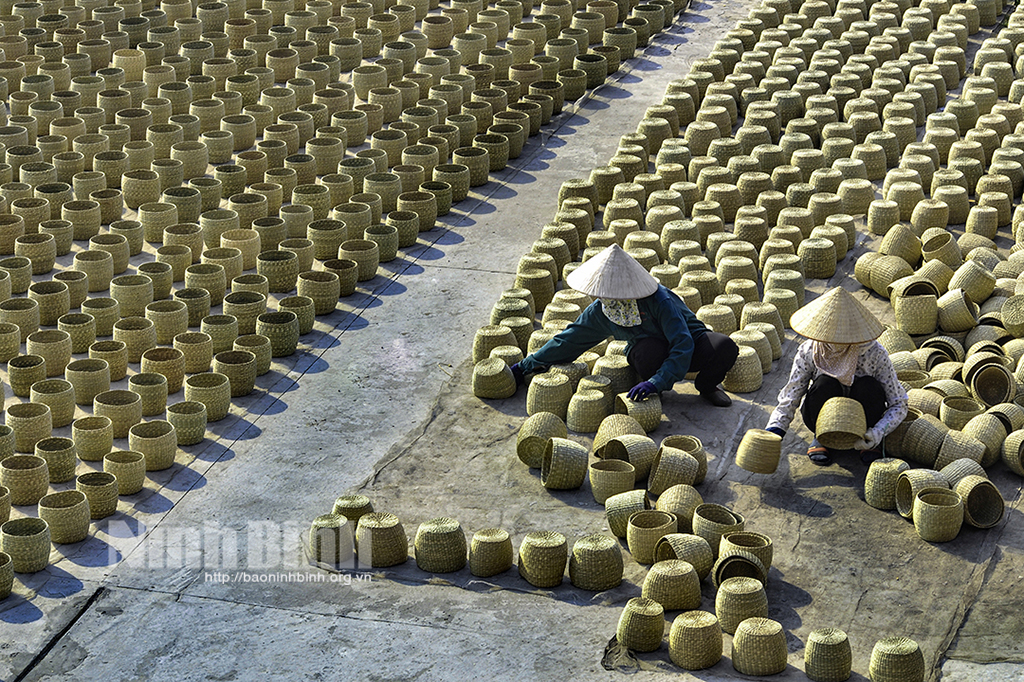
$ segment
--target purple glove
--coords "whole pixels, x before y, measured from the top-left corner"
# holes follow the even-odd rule
[[[781,438],[786,436],[786,431],[778,427],[770,427],[765,429],[767,431],[773,433],[777,435]]]
[[[525,379],[523,371],[521,368],[519,363],[515,363],[510,368],[512,372],[516,382],[517,387],[525,385]]]
[[[637,401],[643,400],[649,396],[658,392],[656,386],[652,383],[648,381],[643,381],[636,385],[627,392],[627,396],[630,400]]]

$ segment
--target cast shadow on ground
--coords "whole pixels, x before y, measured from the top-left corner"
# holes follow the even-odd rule
[[[45,570],[29,575],[23,576],[22,581],[24,585],[35,591],[38,596],[51,599],[60,599],[69,597],[80,592],[84,589],[84,584],[78,579],[54,564],[50,564]]]
[[[87,539],[65,552],[62,546],[61,550],[65,559],[78,566],[95,568],[116,565],[123,558],[120,551],[105,541],[90,535]]]
[[[43,612],[34,604],[17,593],[13,593],[3,600],[0,610],[0,622],[17,625],[30,623],[38,621],[43,618]]]
[[[196,460],[213,463],[233,460],[235,455],[233,449],[228,448],[218,442],[214,442],[204,449],[200,453],[196,455]]]
[[[169,512],[173,507],[173,502],[159,492],[149,489],[145,489],[137,494],[139,498],[132,505],[133,510],[140,513],[149,514],[157,514]]]
[[[206,486],[206,479],[203,475],[175,461],[170,468],[162,471],[148,473],[148,477],[155,483],[166,489],[178,492],[185,492]]]

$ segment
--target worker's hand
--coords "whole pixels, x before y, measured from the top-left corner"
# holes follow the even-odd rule
[[[648,381],[643,381],[636,385],[627,392],[627,396],[630,400],[637,401],[643,400],[653,394],[657,393],[657,389],[654,384]]]
[[[875,429],[868,429],[863,438],[858,440],[853,447],[855,450],[864,451],[873,450],[879,445],[881,438]]]
[[[786,431],[778,427],[768,427],[764,430],[779,436],[780,438],[785,437]]]
[[[523,370],[521,368],[519,363],[515,363],[510,368],[515,379],[517,387],[525,385],[525,378]]]

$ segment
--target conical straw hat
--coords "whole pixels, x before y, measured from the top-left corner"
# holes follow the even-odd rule
[[[855,344],[873,340],[880,336],[884,328],[873,314],[847,291],[840,287],[835,287],[791,315],[790,324],[792,329],[802,336],[822,342],[842,344]]]
[[[588,260],[568,275],[566,282],[571,288],[597,298],[616,299],[637,299],[649,296],[658,290],[658,281],[636,260],[615,243]]]

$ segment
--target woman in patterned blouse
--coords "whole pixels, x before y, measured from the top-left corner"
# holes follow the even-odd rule
[[[829,398],[842,396],[854,399],[863,406],[868,429],[853,448],[862,451],[862,460],[868,462],[881,456],[879,449],[884,436],[900,424],[907,414],[908,395],[898,380],[887,351],[876,340],[883,330],[881,323],[845,289],[836,287],[797,311],[790,320],[793,330],[809,339],[798,348],[788,382],[780,393],[778,405],[771,415],[766,429],[783,437],[799,405],[804,423],[814,432],[820,409]],[[813,463],[824,466],[831,463],[830,451],[814,440],[807,454]]]

